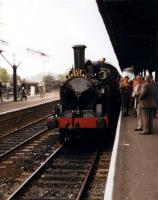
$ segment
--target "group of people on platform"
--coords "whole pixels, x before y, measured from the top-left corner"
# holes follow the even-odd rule
[[[139,75],[133,80],[129,80],[129,76],[126,76],[120,80],[120,89],[122,104],[122,109],[123,115],[124,117],[128,116],[129,106],[129,104],[131,104],[135,112],[135,114],[137,118],[137,125],[135,129],[135,131],[140,131],[140,134],[152,134],[153,132],[153,119],[156,113],[156,109],[158,106],[158,82],[156,83],[152,78],[152,76],[148,75],[144,77],[140,75]]]
[[[136,131],[141,131],[138,133],[143,134],[152,134],[153,132],[153,116],[154,118],[156,114],[156,110],[158,107],[158,80],[157,83],[153,80],[151,75],[148,75],[144,77],[140,75],[138,75],[134,80],[130,80],[128,76],[124,76],[126,77],[120,79],[120,85],[119,87],[121,96],[122,108],[122,112],[124,117],[125,117],[129,115],[129,108],[131,105],[133,109],[136,117],[137,117],[137,124],[135,130]],[[105,64],[106,60],[107,59],[103,58],[98,61],[99,62],[93,63],[89,60],[87,61],[85,66],[90,75],[92,76],[96,73],[97,74],[99,67]]]
[[[17,93],[17,99],[21,100],[22,101],[23,99],[27,100],[28,92],[28,88],[26,83],[24,79],[23,81],[18,80],[17,83],[16,87]],[[9,80],[5,85],[4,87],[4,83],[3,85],[1,80],[0,83],[0,101],[3,102],[3,94],[5,94],[7,100],[8,98],[9,100],[11,89],[12,91],[12,86]],[[40,97],[41,98],[45,97],[44,96],[45,91],[44,82],[42,81],[40,81],[37,86],[38,88],[39,93]]]
[[[20,97],[20,100],[23,100],[24,97],[26,101],[27,99],[27,95],[26,88],[27,90],[25,81],[24,79],[21,83],[18,79],[17,84],[17,89],[16,87],[17,91],[17,96],[18,100]],[[12,86],[10,82],[11,81],[7,81],[6,85],[5,83],[5,88],[1,81],[0,80],[0,101],[3,102],[3,93],[5,93],[6,99],[9,99],[11,90],[12,90]]]

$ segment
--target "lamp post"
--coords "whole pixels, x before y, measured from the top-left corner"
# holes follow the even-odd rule
[[[13,66],[13,91],[14,97],[14,101],[17,101],[17,67],[14,63]]]

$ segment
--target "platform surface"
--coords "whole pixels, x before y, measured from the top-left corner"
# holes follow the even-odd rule
[[[121,118],[120,136],[119,138],[117,159],[116,160],[116,168],[114,180],[113,200],[158,200],[158,118],[154,118],[154,134],[150,135],[140,135],[139,132],[134,131],[137,125],[136,118],[131,113],[130,116]]]
[[[46,102],[55,100],[59,99],[59,91],[57,90],[55,90],[49,93],[46,93],[43,98],[39,98],[41,97],[39,95],[29,96],[28,97],[27,101],[24,100],[22,101],[19,100],[15,102],[14,103],[13,98],[11,98],[8,100],[4,98],[2,103],[1,101],[0,104],[0,114],[4,112],[13,111],[11,110],[19,109],[25,107],[27,107],[39,104]]]

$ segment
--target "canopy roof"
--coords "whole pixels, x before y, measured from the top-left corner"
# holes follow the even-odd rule
[[[98,7],[108,32],[116,54],[118,58],[120,66],[122,70],[127,67],[134,66],[136,73],[140,72],[144,69],[148,69],[149,71],[153,71],[158,70],[158,9],[158,0],[97,0]]]

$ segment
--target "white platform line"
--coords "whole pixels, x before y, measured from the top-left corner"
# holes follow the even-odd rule
[[[122,111],[120,113],[118,122],[116,132],[115,140],[112,153],[110,165],[106,184],[105,188],[104,199],[105,200],[112,200],[113,198],[113,194],[114,178],[115,174],[116,162],[117,155],[118,145],[119,140],[120,132],[121,121]]]

